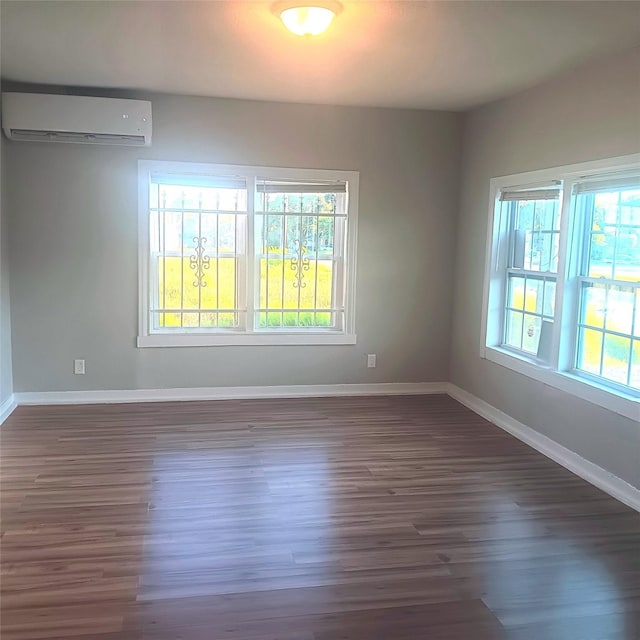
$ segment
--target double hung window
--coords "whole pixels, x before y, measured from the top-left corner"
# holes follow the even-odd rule
[[[486,275],[482,356],[631,416],[640,417],[640,203],[640,159],[632,157],[534,172],[492,180]]]
[[[181,346],[247,344],[354,344],[354,295],[358,176],[357,172],[307,170],[140,161],[140,189],[139,224],[140,247],[140,325],[139,346]]]

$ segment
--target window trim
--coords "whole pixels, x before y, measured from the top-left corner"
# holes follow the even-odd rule
[[[640,169],[640,153],[568,165],[492,178],[489,187],[489,205],[486,241],[480,340],[480,357],[565,392],[637,421],[640,417],[640,397],[617,389],[583,375],[573,368],[577,327],[577,292],[572,293],[566,285],[569,275],[567,263],[570,243],[580,241],[575,237],[567,237],[572,197],[566,191],[567,184],[596,175],[611,172]],[[556,293],[556,300],[563,301],[560,305],[556,303],[551,362],[542,364],[537,359],[505,348],[494,336],[500,333],[501,322],[489,323],[490,306],[495,313],[498,297],[503,302],[502,292],[504,284],[492,296],[492,283],[498,280],[506,282],[504,274],[493,267],[502,237],[495,205],[502,189],[550,183],[555,180],[561,180],[563,185],[561,208],[561,232],[568,241],[560,243]],[[503,308],[498,311],[502,319]]]
[[[294,168],[172,161],[138,160],[138,326],[137,347],[189,347],[287,345],[356,345],[355,323],[357,244],[359,185],[359,171]],[[255,212],[256,181],[261,178],[290,180],[347,181],[349,190],[348,213],[346,220],[346,258],[344,262],[344,322],[341,330],[311,328],[233,329],[175,332],[150,331],[149,320],[150,301],[149,290],[150,281],[149,266],[150,251],[149,244],[149,178],[152,172],[183,174],[187,173],[237,176],[241,175],[247,178],[247,255],[254,259],[254,225],[251,214]],[[247,316],[253,311],[255,292],[252,286],[253,269],[247,267],[245,276],[247,296]]]

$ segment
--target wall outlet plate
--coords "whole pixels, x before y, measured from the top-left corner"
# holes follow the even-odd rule
[[[368,354],[367,357],[367,367],[370,368],[375,368],[376,366],[376,354]]]
[[[85,373],[85,360],[83,359],[75,359],[74,362],[74,374],[79,375],[84,375]]]

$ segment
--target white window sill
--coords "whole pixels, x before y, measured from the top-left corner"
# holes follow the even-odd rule
[[[297,345],[304,346],[327,345],[356,345],[356,335],[330,332],[271,332],[239,333],[205,333],[177,334],[159,333],[143,336],[138,336],[137,343],[138,348],[157,347],[201,347],[224,346],[276,346]]]
[[[570,372],[559,372],[502,348],[486,346],[483,357],[488,360],[560,390],[602,407],[633,420],[640,420],[640,398],[619,392],[608,387]]]

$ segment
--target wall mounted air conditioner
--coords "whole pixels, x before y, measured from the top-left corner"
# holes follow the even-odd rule
[[[2,93],[2,127],[7,137],[13,140],[26,141],[143,146],[151,146],[152,124],[151,103],[147,101],[79,96],[25,93]]]

